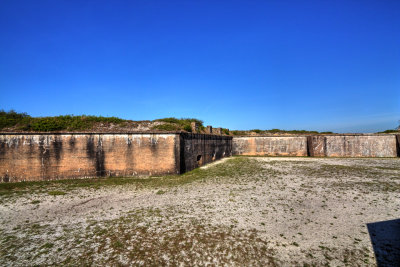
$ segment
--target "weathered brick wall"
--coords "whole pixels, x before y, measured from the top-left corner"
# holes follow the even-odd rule
[[[282,137],[270,136],[266,137],[258,136],[252,137],[233,137],[233,155],[257,155],[280,156],[307,156],[307,137],[303,136],[287,137]]]
[[[179,155],[177,148],[179,134],[57,134],[27,135],[20,134],[6,135],[0,135],[0,175],[1,181],[47,180],[51,179],[74,178],[101,176],[124,176],[180,173],[178,162]]]
[[[184,173],[209,162],[233,155],[308,156],[349,157],[393,157],[400,156],[400,136],[390,135],[351,135],[301,136],[235,137],[214,135],[186,133],[156,134],[138,134],[0,134],[0,182],[26,181],[104,176],[125,176]]]
[[[315,136],[309,137],[309,146],[312,147],[311,151],[311,156],[343,157],[397,157],[396,135],[341,135],[337,136],[333,135],[331,136]]]
[[[220,159],[224,157],[228,157],[232,155],[232,137],[228,136],[223,136],[202,134],[182,133],[180,136],[180,149],[181,153],[180,162],[180,167],[181,173],[195,169],[195,168],[210,162]]]
[[[233,137],[233,155],[258,155],[281,156],[306,156],[329,157],[395,157],[400,155],[400,147],[395,135],[315,135],[311,136],[279,137],[275,136],[261,137],[263,136],[244,137]]]

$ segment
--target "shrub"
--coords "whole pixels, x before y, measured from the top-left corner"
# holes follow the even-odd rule
[[[377,132],[380,133],[399,133],[399,130],[389,129],[390,130],[381,131],[383,132]]]
[[[279,129],[270,129],[272,130],[267,130],[267,132],[274,133],[278,133],[283,131]]]
[[[234,135],[246,135],[246,132],[244,131],[235,130],[230,132]]]
[[[191,125],[186,125],[183,127],[183,131],[184,130],[188,132],[192,132],[192,130]]]
[[[168,131],[177,131],[178,129],[177,125],[169,123],[165,124],[163,124],[154,126],[153,129],[157,130]]]
[[[36,118],[33,123],[29,125],[30,130],[37,131],[58,131],[63,129],[64,127],[63,122],[54,118],[49,117],[46,117],[42,118]]]
[[[8,111],[0,110],[0,129],[8,127],[16,127],[21,130],[34,131],[41,131],[46,132],[50,131],[71,130],[83,130],[92,128],[94,124],[98,122],[119,124],[127,121],[116,117],[88,116],[84,115],[80,116],[66,115],[51,117],[31,117],[25,113],[18,113],[13,110]]]
[[[179,124],[180,120],[176,118],[172,117],[168,117],[170,118],[165,118],[154,120],[157,121],[161,122],[172,123]]]
[[[224,128],[222,128],[222,132],[227,135],[231,134],[230,133],[228,129]]]
[[[122,119],[114,117],[101,117],[91,116],[81,115],[83,116],[64,115],[65,116],[31,118],[31,123],[24,128],[24,130],[41,131],[49,131],[72,130],[82,130],[89,129],[93,127],[95,123],[103,122],[104,123],[110,123],[119,124],[126,121]]]
[[[167,123],[171,125],[176,125],[176,129],[174,130],[184,130],[190,132],[191,132],[191,124],[192,122],[196,122],[199,126],[200,131],[201,130],[205,130],[204,129],[203,121],[198,119],[192,118],[183,118],[179,119],[172,117],[168,117],[170,118],[165,118],[154,120],[158,122],[163,122]],[[160,126],[156,126],[152,128],[155,129],[159,129]]]
[[[3,110],[0,110],[0,129],[7,128],[5,127],[10,127],[14,126],[18,124],[25,123],[29,122],[30,116],[25,113],[17,113],[16,111],[12,110],[11,110],[7,112]]]
[[[319,132],[317,131],[298,130],[286,130],[276,129],[272,129],[270,130],[266,130],[266,132],[271,133],[281,133],[298,134],[319,134]],[[331,132],[325,132],[328,133],[333,133]]]

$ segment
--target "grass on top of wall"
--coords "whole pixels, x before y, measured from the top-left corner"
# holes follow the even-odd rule
[[[32,117],[25,113],[18,113],[13,110],[8,111],[0,110],[0,129],[11,127],[15,127],[17,130],[32,131],[47,132],[51,131],[72,130],[85,130],[89,129],[93,127],[95,123],[107,123],[120,124],[127,121],[127,120],[122,119],[115,117],[90,116],[84,115],[79,116],[69,115],[65,115],[50,117]]]
[[[0,110],[0,130],[7,130],[41,132],[66,131],[72,131],[91,130],[95,129],[100,123],[103,129],[109,125],[113,124],[123,127],[135,122],[131,120],[127,120],[115,117],[109,117],[86,115],[81,115],[77,116],[73,115],[48,116],[44,117],[32,117],[26,113],[19,113],[13,110],[8,111]],[[204,130],[203,121],[195,118],[183,118],[179,119],[170,117],[172,118],[166,118],[154,120],[154,122],[161,122],[162,124],[153,126],[153,130],[174,131],[183,130],[191,132],[191,123],[194,122],[198,123],[200,130]]]
[[[183,118],[179,119],[172,117],[168,117],[170,118],[165,118],[154,120],[157,122],[163,122],[164,124],[154,126],[153,129],[169,131],[182,130],[180,129],[190,132],[192,131],[191,124],[192,122],[196,122],[198,125],[200,130],[204,130],[204,128],[203,121],[198,119],[192,118]]]
[[[247,135],[251,133],[255,133],[259,135],[266,134],[313,134],[332,134],[334,133],[329,131],[323,132],[314,131],[300,130],[287,130],[275,129],[267,130],[254,129],[250,130],[235,130],[230,132],[234,135]]]
[[[391,130],[387,130],[380,132],[377,133],[396,133],[400,134],[400,130],[396,129],[389,129]]]

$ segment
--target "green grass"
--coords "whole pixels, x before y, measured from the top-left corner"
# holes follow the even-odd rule
[[[75,131],[90,130],[100,123],[107,125],[111,124],[122,125],[132,121],[114,117],[108,117],[85,115],[73,116],[75,115],[65,115],[50,117],[51,116],[43,117],[32,117],[25,113],[19,113],[13,110],[8,111],[0,110],[0,130],[11,127],[18,131],[48,132],[61,131]],[[204,130],[203,121],[195,118],[183,118],[179,119],[170,117],[170,118],[157,119],[156,122],[163,122],[164,124],[154,126],[153,130],[172,131],[184,130],[190,132],[191,132],[191,122],[197,122],[200,130]]]
[[[201,130],[205,130],[204,129],[203,121],[198,119],[192,118],[183,118],[179,119],[172,117],[168,117],[170,118],[165,118],[154,120],[157,122],[164,122],[164,124],[154,126],[153,129],[160,130],[170,131],[183,130],[190,132],[192,131],[191,126],[191,122],[196,122],[199,126],[200,131]]]
[[[378,178],[382,176],[382,170],[395,171],[400,171],[400,166],[399,168],[389,167],[381,167],[352,165],[348,166],[347,165],[327,164],[322,164],[318,166],[298,166],[297,168],[307,175],[312,177],[316,176],[321,177],[342,177],[346,176],[359,177]]]
[[[19,124],[26,124],[30,121],[31,117],[26,113],[19,113],[15,112],[17,111],[11,110],[7,112],[3,110],[0,110],[0,129],[13,126]]]
[[[400,130],[396,129],[388,129],[390,130],[386,130],[381,132],[376,132],[379,133],[395,133],[400,134]]]
[[[177,131],[181,128],[178,125],[169,123],[167,123],[165,124],[157,125],[153,127],[154,130],[169,131]]]
[[[50,117],[32,117],[25,113],[18,113],[13,110],[8,111],[0,110],[0,130],[9,127],[14,127],[18,130],[47,132],[54,131],[59,131],[66,130],[70,131],[79,130],[87,130],[92,128],[96,123],[119,124],[128,121],[126,120],[115,117],[89,116],[87,115],[73,116],[75,115],[66,115]]]
[[[244,131],[235,130],[230,132],[234,135],[246,135],[247,133],[248,132]]]
[[[178,186],[198,181],[206,181],[212,179],[224,179],[255,176],[276,177],[284,172],[269,168],[268,165],[273,166],[283,164],[279,161],[270,161],[267,165],[258,161],[251,157],[237,156],[229,159],[225,162],[205,169],[198,168],[181,175],[150,176],[146,178],[134,177],[102,177],[96,178],[44,181],[9,183],[0,183],[0,197],[12,196],[16,194],[43,193],[54,195],[60,195],[81,188],[86,188],[97,189],[109,186],[122,186],[131,185],[137,188],[157,188]],[[378,187],[389,191],[398,190],[400,186],[396,186],[396,181],[383,181],[379,179],[382,175],[382,169],[389,171],[386,175],[395,177],[400,169],[394,167],[352,166],[323,164],[314,166],[312,161],[291,162],[292,167],[296,171],[311,177],[327,178],[342,177],[348,176],[353,177],[364,177],[374,179],[367,181],[357,181],[366,186]],[[159,190],[163,192],[166,190]]]
[[[18,234],[0,235],[0,248],[9,255],[25,253],[25,258],[32,257],[32,266],[42,261],[40,265],[83,266],[95,265],[118,266],[124,265],[119,260],[121,255],[129,261],[129,265],[160,266],[170,265],[175,266],[185,263],[184,265],[193,265],[193,262],[206,263],[210,254],[222,265],[255,265],[268,266],[274,262],[272,257],[273,251],[268,248],[268,242],[260,239],[255,231],[236,231],[223,225],[213,226],[197,220],[187,220],[181,217],[176,217],[177,210],[162,210],[151,208],[139,208],[129,212],[122,217],[110,220],[93,221],[84,227],[79,223],[72,225],[62,225],[58,235],[51,234],[58,226],[51,225],[33,229],[31,224],[27,224],[22,228],[18,230]],[[3,257],[0,260],[3,264],[12,262],[17,265],[21,265],[20,262],[15,263],[15,259],[7,259]],[[38,256],[44,256],[39,261]]]
[[[229,129],[225,128],[222,128],[222,133],[226,135],[230,135],[230,133]]]
[[[270,130],[265,130],[266,133],[282,133],[299,134],[317,134],[320,132],[316,131],[299,130],[286,130],[276,129],[272,129]]]
[[[183,118],[179,119],[172,117],[168,117],[170,118],[165,118],[154,120],[157,121],[170,123],[181,124],[179,125],[191,124],[191,122],[195,122],[199,124],[201,126],[203,126],[203,122],[204,121],[193,118]]]
[[[61,195],[65,195],[66,193],[62,191],[49,191],[48,194],[54,196]]]
[[[359,165],[349,165],[351,166],[334,164],[308,165],[292,165],[293,170],[311,178],[317,178],[332,179],[330,185],[334,188],[341,190],[352,189],[356,188],[364,190],[367,192],[375,191],[380,192],[400,192],[400,167],[365,166]],[[341,181],[340,178],[346,178],[346,181]],[[356,180],[352,179],[357,176]]]
[[[262,168],[261,164],[255,160],[243,157],[234,157],[223,163],[204,169],[199,168],[181,175],[151,176],[147,178],[129,177],[117,177],[97,178],[77,179],[27,182],[7,183],[0,183],[0,196],[11,196],[15,194],[44,193],[56,196],[65,194],[69,191],[80,188],[88,188],[97,189],[109,186],[114,186],[133,185],[139,188],[148,188],[171,187],[182,185],[196,181],[217,178],[222,178],[237,177],[243,175],[253,175],[267,171]]]
[[[54,247],[54,244],[50,243],[46,243],[40,248],[49,249],[51,248]]]
[[[23,254],[33,258],[32,262],[37,263],[35,256],[42,255],[44,265],[123,265],[118,259],[121,254],[133,265],[139,262],[143,265],[160,265],[199,262],[207,262],[209,254],[222,265],[253,265],[270,266],[279,265],[278,259],[274,259],[275,253],[266,239],[261,239],[262,233],[255,230],[245,231],[231,225],[212,225],[206,220],[195,218],[190,209],[174,208],[168,206],[168,208],[142,207],[125,212],[122,217],[110,220],[89,218],[86,223],[70,225],[37,224],[26,222],[21,227],[7,233],[0,232],[0,248],[9,254],[3,257],[3,263],[20,262],[5,257]],[[0,184],[0,191],[6,194],[42,192],[46,194],[56,191],[68,192],[68,197],[72,195],[68,190],[79,188],[101,188],[109,186],[132,185],[138,187],[155,188],[155,194],[168,194],[175,191],[175,187],[194,182],[213,181],[217,178],[224,182],[231,182],[232,178],[242,182],[248,179],[260,179],[272,177],[277,173],[272,167],[289,167],[300,175],[311,173],[310,178],[330,178],[335,181],[337,175],[355,174],[357,178],[363,175],[380,176],[374,172],[384,168],[388,172],[399,173],[395,165],[387,168],[382,167],[354,165],[350,166],[320,163],[311,168],[309,160],[289,163],[282,161],[261,162],[257,158],[233,157],[224,162],[205,169],[197,169],[182,175],[177,175],[143,178],[132,177],[124,178],[104,178]],[[360,258],[367,264],[368,258],[355,247],[348,251],[336,252],[334,248],[322,245],[311,250],[304,249],[301,242],[288,239],[282,246],[288,246],[307,255],[307,265],[314,266],[314,254],[323,254],[328,262],[336,255],[341,255],[343,262],[358,262]],[[354,188],[354,183],[345,179],[343,183],[349,184],[349,188]],[[305,232],[298,232],[298,236],[307,236]],[[235,192],[231,191],[228,196],[235,197]],[[164,255],[168,255],[168,262],[164,260]],[[263,227],[271,222],[260,223]],[[314,186],[314,181],[310,179],[310,184]],[[315,266],[323,265],[318,261]],[[317,173],[322,171],[322,176]],[[366,182],[362,179],[358,182]]]
[[[330,131],[320,132],[316,131],[300,130],[288,130],[276,129],[266,130],[255,129],[251,130],[235,130],[230,132],[234,135],[247,135],[251,133],[252,132],[260,135],[265,134],[332,134],[334,133]]]

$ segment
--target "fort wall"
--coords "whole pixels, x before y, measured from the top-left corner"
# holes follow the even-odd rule
[[[106,176],[124,176],[180,173],[176,163],[176,146],[177,134],[41,134],[39,135],[0,135],[0,173],[2,180],[12,182],[19,181],[42,180]]]
[[[280,137],[278,136],[248,136],[244,137],[233,137],[233,155],[255,155],[278,156],[307,156],[307,137],[303,136]]]
[[[309,144],[312,148],[312,156],[342,157],[397,157],[397,152],[396,135],[343,135],[341,136],[314,136],[309,138],[310,144]]]
[[[222,158],[224,157],[228,157],[232,155],[232,137],[219,135],[199,134],[185,133],[180,134],[181,159],[180,164],[181,173],[192,170],[200,166]]]
[[[397,157],[400,153],[400,149],[399,144],[400,140],[399,135],[322,135],[316,135],[312,136],[246,136],[233,138],[233,155],[256,155],[279,156],[305,156],[328,157]]]
[[[200,166],[219,159],[233,155],[299,156],[334,157],[400,157],[400,135],[323,135],[301,136],[247,136],[235,137],[219,135],[177,132],[179,133],[116,133],[26,134],[0,134],[0,182],[35,181],[39,180],[68,179],[90,177],[180,174],[194,169]]]
[[[77,134],[0,134],[0,178],[2,182],[31,181],[76,178],[110,176],[162,175],[167,174],[179,174],[193,169],[201,165],[231,154],[231,143],[232,137],[197,134],[175,133],[149,133],[115,134],[106,133],[102,134],[87,133]]]

